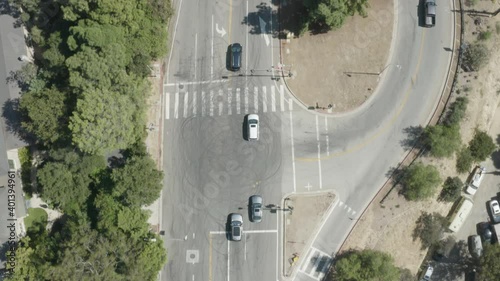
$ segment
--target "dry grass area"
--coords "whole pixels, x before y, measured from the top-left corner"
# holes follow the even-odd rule
[[[437,202],[437,194],[434,199],[421,202],[408,202],[394,190],[385,201],[383,206],[379,203],[381,198],[374,199],[373,204],[369,207],[344,245],[343,250],[351,248],[358,249],[368,248],[390,253],[393,257],[397,266],[409,269],[413,274],[417,272],[426,254],[426,249],[422,249],[419,239],[414,240],[412,235],[415,227],[415,223],[422,212],[437,212],[446,216],[452,204]],[[488,64],[478,72],[467,73],[460,71],[457,90],[452,95],[452,100],[459,96],[467,96],[469,100],[466,117],[461,126],[463,143],[468,143],[471,139],[476,128],[488,131],[490,125],[495,112],[499,105],[500,99],[500,50],[500,16],[491,18],[465,15],[466,29],[466,42],[476,42],[480,32],[491,31],[491,38],[482,41],[487,45],[491,52],[491,57]],[[438,168],[442,179],[452,176],[459,176],[463,181],[468,175],[457,173],[455,167],[455,158],[445,159],[434,159],[425,157],[419,160],[427,164],[432,164]],[[479,1],[473,9],[491,11],[498,8],[497,4],[490,1]],[[500,132],[489,132],[493,138]],[[481,19],[482,24],[478,25],[477,18]]]

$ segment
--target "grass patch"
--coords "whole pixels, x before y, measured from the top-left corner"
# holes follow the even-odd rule
[[[491,31],[484,31],[479,33],[479,40],[486,41],[490,39],[492,35]]]
[[[28,211],[28,215],[25,219],[24,217],[24,222],[26,229],[27,233],[31,230],[37,231],[35,230],[43,227],[44,230],[47,224],[48,215],[47,215],[46,211],[41,208],[29,208]]]
[[[31,180],[31,175],[32,159],[29,147],[23,147],[18,150],[18,156],[21,163],[21,178],[23,186],[23,190],[27,199],[29,199],[32,197],[33,191]]]

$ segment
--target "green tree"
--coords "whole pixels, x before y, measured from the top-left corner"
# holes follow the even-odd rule
[[[407,200],[420,200],[429,198],[435,194],[437,186],[441,183],[441,179],[438,170],[433,166],[429,165],[425,165],[419,162],[409,166],[404,170],[404,174],[402,179],[402,183],[404,190],[404,194]]]
[[[452,156],[454,152],[460,148],[461,144],[461,140],[460,131],[458,126],[453,126],[449,127],[443,125],[427,126],[424,131],[424,137],[423,141],[430,149],[430,154],[435,157],[439,158]]]
[[[470,149],[468,147],[464,146],[460,151],[457,156],[456,168],[459,173],[465,173],[469,171],[470,171],[473,161],[474,163],[474,158],[471,153]]]
[[[37,136],[40,141],[46,145],[50,145],[60,139],[68,136],[69,134],[67,129],[68,117],[66,102],[66,95],[54,88],[45,89],[40,92],[29,92],[22,95],[20,101],[20,109],[24,116],[24,120],[21,125],[29,132]]]
[[[73,142],[81,151],[91,154],[103,154],[116,149],[123,149],[135,142],[139,135],[138,128],[134,128],[134,116],[136,109],[130,98],[105,90],[90,90],[84,94],[83,99],[78,100],[76,112],[70,119],[69,127],[73,134]]]
[[[338,259],[335,265],[335,275],[333,280],[340,281],[376,281],[380,280],[389,281],[395,281],[399,280],[400,274],[398,268],[394,266],[394,259],[388,254],[373,250],[363,250],[361,251],[355,251],[342,256]]]
[[[463,182],[457,177],[448,177],[445,181],[443,185],[443,188],[440,194],[439,199],[439,200],[449,202],[453,202],[458,199],[461,195],[461,192],[464,186]]]
[[[479,278],[480,281],[494,281],[498,280],[498,276],[500,276],[500,262],[499,264],[500,256],[500,244],[491,244],[485,243],[483,253],[479,261],[480,265]]]
[[[127,160],[125,166],[113,170],[111,178],[115,182],[111,193],[121,203],[128,206],[137,206],[148,205],[154,202],[159,196],[162,186],[162,182],[163,176],[162,172],[157,170],[154,162],[150,157],[133,156]]]
[[[16,281],[37,280],[41,280],[42,274],[44,268],[38,263],[38,259],[35,258],[36,254],[35,249],[30,246],[30,237],[26,236],[19,241],[17,249],[14,251],[8,250],[6,256],[7,256],[6,269],[9,274],[7,280]],[[14,257],[11,263],[9,257]]]
[[[473,158],[478,162],[486,160],[495,150],[497,147],[490,136],[484,131],[476,130],[475,134],[473,138],[469,143],[469,149]]]
[[[419,237],[422,243],[422,250],[429,247],[440,240],[442,238],[444,231],[446,222],[446,218],[437,213],[430,214],[430,213],[423,212],[417,221],[416,226],[413,233],[413,238]]]

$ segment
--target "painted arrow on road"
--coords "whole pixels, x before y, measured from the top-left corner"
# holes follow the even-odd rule
[[[216,32],[221,35],[221,38],[222,36],[223,38],[226,33],[225,29],[222,27],[220,30],[217,23],[216,25]]]

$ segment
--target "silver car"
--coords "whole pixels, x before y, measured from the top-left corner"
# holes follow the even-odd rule
[[[248,136],[247,136],[249,141],[254,140],[258,140],[259,138],[259,116],[256,114],[249,114],[247,119],[248,127]]]
[[[250,197],[250,207],[251,221],[257,223],[261,222],[262,218],[262,209],[263,201],[261,196],[259,195],[254,195]]]
[[[241,214],[237,213],[232,213],[230,216],[230,239],[234,241],[239,241],[241,240],[243,219]]]

